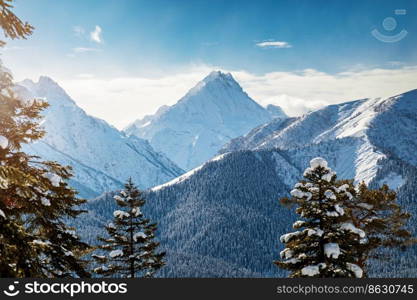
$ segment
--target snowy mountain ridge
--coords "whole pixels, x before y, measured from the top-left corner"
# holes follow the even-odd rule
[[[55,160],[61,163],[74,166],[75,179],[75,185],[81,186],[81,192],[91,196],[100,194],[120,187],[122,183],[130,177],[142,188],[150,187],[167,181],[183,173],[183,171],[167,158],[153,149],[147,141],[133,136],[129,137],[104,121],[88,115],[80,108],[76,104],[57,83],[47,77],[41,77],[37,83],[27,79],[18,84],[16,88],[17,92],[25,98],[44,98],[51,105],[43,113],[42,125],[47,133],[43,140],[24,146],[30,153],[38,155],[45,159]]]
[[[285,114],[277,107],[263,108],[246,94],[230,73],[225,74],[219,71],[213,71],[195,86],[182,98],[174,105],[161,107],[155,115],[146,117],[133,123],[124,130],[130,136],[134,135],[148,140],[155,149],[163,153],[185,170],[189,170],[203,163],[213,157],[221,147],[231,139],[246,133],[254,127],[269,121],[274,118],[286,118]]]
[[[354,170],[354,177],[358,182],[363,181],[369,183],[376,176],[379,160],[386,158],[387,154],[385,146],[381,147],[381,142],[397,149],[394,152],[390,151],[390,155],[395,154],[406,159],[410,163],[417,165],[417,160],[409,155],[410,145],[417,145],[412,141],[412,137],[417,138],[417,127],[412,116],[409,111],[417,112],[417,89],[400,95],[386,98],[365,99],[328,106],[296,118],[291,118],[283,120],[275,120],[254,129],[246,135],[233,140],[219,152],[222,153],[246,149],[248,150],[277,148],[282,149],[289,149],[303,147],[314,144],[318,144],[324,141],[347,138],[353,138],[357,140],[357,146],[355,151]],[[398,132],[410,132],[409,136],[404,136],[398,139]],[[398,146],[403,140],[407,140],[402,149]],[[404,122],[410,123],[406,127]],[[386,134],[394,130],[391,135]],[[340,156],[340,160],[345,159]]]

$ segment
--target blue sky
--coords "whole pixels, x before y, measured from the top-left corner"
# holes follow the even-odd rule
[[[297,73],[312,70],[334,76],[343,72],[362,71],[378,69],[391,70],[417,65],[417,1],[381,1],[372,0],[350,1],[332,0],[245,1],[195,0],[191,1],[157,0],[149,1],[129,0],[16,0],[15,11],[17,15],[35,26],[35,33],[27,41],[11,41],[3,51],[2,58],[5,64],[13,70],[17,79],[28,77],[35,78],[42,74],[49,75],[71,90],[76,90],[75,78],[110,80],[118,78],[160,78],[172,74],[183,74],[202,66],[204,72],[211,68],[217,68],[260,76],[275,72]],[[390,37],[404,30],[408,32],[406,37],[396,43],[385,43],[375,38],[370,32],[375,29]],[[138,116],[151,112],[164,101],[171,105],[175,99],[157,101],[139,112]],[[388,17],[396,21],[396,28],[387,31],[381,23]],[[395,15],[395,9],[405,9],[407,14]],[[83,105],[86,99],[75,99]],[[286,95],[297,98],[304,95]],[[80,98],[88,96],[75,93]],[[98,115],[107,119],[103,114],[97,111]],[[340,94],[338,99],[349,96]],[[91,102],[85,108],[94,106]],[[311,98],[318,99],[317,93]],[[184,92],[187,86],[177,93]]]

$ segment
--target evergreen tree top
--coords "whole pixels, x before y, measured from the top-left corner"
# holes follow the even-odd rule
[[[156,224],[145,218],[140,208],[146,203],[142,193],[134,184],[130,178],[124,188],[114,198],[119,208],[113,212],[114,220],[105,227],[108,237],[98,237],[102,243],[99,247],[103,252],[92,256],[100,265],[94,269],[95,273],[105,276],[128,277],[135,277],[139,276],[148,277],[152,277],[156,271],[164,265],[163,257],[165,256],[165,252],[156,252],[159,243],[154,241],[157,228]]]
[[[356,264],[358,260],[357,253],[350,251],[351,247],[355,245],[366,244],[367,240],[365,232],[352,224],[349,217],[350,211],[343,203],[352,198],[352,187],[348,184],[342,184],[336,181],[336,173],[329,168],[327,162],[322,158],[318,157],[311,160],[310,165],[304,172],[305,179],[296,184],[290,193],[292,197],[290,201],[298,205],[296,212],[302,218],[293,224],[294,228],[299,230],[282,235],[280,241],[286,244],[286,248],[279,254],[283,260],[275,263],[279,266],[292,271],[291,277],[363,277],[363,272],[360,267]]]

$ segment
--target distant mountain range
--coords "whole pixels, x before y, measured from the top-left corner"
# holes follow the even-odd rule
[[[130,177],[142,188],[146,188],[163,183],[182,174],[184,171],[162,154],[155,151],[147,141],[133,136],[129,137],[104,121],[88,115],[80,108],[76,104],[57,83],[47,77],[40,77],[38,83],[27,79],[21,82],[16,86],[16,90],[23,98],[43,98],[51,105],[43,114],[44,118],[42,124],[47,133],[43,139],[34,143],[25,146],[24,150],[48,160],[53,160],[73,167],[75,176],[70,184],[80,192],[81,196],[89,198],[95,197],[107,191],[111,191],[120,188],[123,182]]]
[[[295,216],[293,211],[279,205],[278,198],[288,196],[293,185],[299,180],[310,159],[317,156],[325,158],[341,178],[354,178],[357,183],[363,181],[373,187],[386,183],[397,192],[399,201],[413,215],[409,228],[416,234],[417,215],[417,90],[387,98],[365,99],[328,106],[299,117],[287,118],[278,107],[271,106],[263,108],[247,96],[229,73],[213,72],[190,91],[176,105],[161,107],[156,114],[135,122],[122,133],[103,121],[86,115],[55,82],[43,76],[37,84],[26,80],[17,88],[24,97],[46,97],[52,106],[45,112],[44,126],[49,133],[43,140],[26,148],[29,152],[74,166],[75,176],[73,186],[90,195],[116,190],[129,175],[143,188],[151,188],[146,191],[147,203],[143,211],[159,224],[159,238],[167,253],[168,264],[159,275],[170,277],[262,277],[285,276],[284,272],[272,264],[282,247],[277,238],[289,230]],[[110,192],[89,201],[85,207],[89,212],[74,222],[87,242],[94,243],[97,234],[111,218],[115,205]],[[417,277],[417,247],[404,251],[388,251],[392,261],[374,262],[371,269],[371,276]]]
[[[355,178],[356,182],[364,181],[373,187],[386,183],[397,192],[399,201],[413,216],[409,224],[412,231],[416,234],[417,216],[417,162],[415,158],[417,135],[417,89],[404,94],[384,99],[365,99],[326,107],[299,117],[273,121],[256,128],[246,135],[233,140],[221,150],[221,154],[206,163],[167,183],[150,189],[147,194],[148,201],[146,212],[160,223],[160,239],[168,253],[168,263],[161,276],[184,277],[255,277],[286,276],[284,272],[272,264],[282,246],[277,239],[280,235],[291,230],[291,224],[295,217],[293,211],[279,205],[278,198],[287,196],[295,183],[299,180],[310,159],[317,156],[324,157],[338,174],[339,178]],[[378,277],[417,277],[417,248],[413,247],[405,252],[389,250],[390,261],[373,262],[370,275]],[[98,224],[110,219],[114,201],[107,195],[89,203],[90,215]]]
[[[280,119],[286,117],[285,113],[278,106],[270,105],[266,108],[261,106],[246,94],[230,73],[225,74],[219,71],[214,71],[201,81],[173,106],[162,106],[155,115],[148,116],[129,125],[124,131],[130,136],[134,135],[147,140],[158,151],[163,153],[178,165],[185,170],[189,170],[203,163],[214,156],[224,144],[231,139],[245,134],[255,127],[276,118]]]
[[[395,158],[417,167],[417,159],[414,154],[417,149],[417,89],[403,94],[387,98],[366,99],[328,106],[300,117],[274,121],[254,129],[245,136],[234,139],[223,148],[219,153],[241,150],[271,149],[275,148],[284,149],[298,149],[312,145],[317,145],[326,141],[340,141],[350,137],[353,142],[350,150],[344,146],[340,149],[341,153],[330,163],[344,176],[355,178],[357,182],[364,181],[368,184],[375,179],[381,162],[387,159]]]
[[[55,81],[45,76],[40,77],[38,83],[28,79],[16,84],[16,90],[24,98],[43,98],[51,105],[44,113],[43,125],[47,133],[44,139],[25,146],[25,150],[46,159],[56,161],[73,167],[75,175],[71,183],[83,197],[93,198],[105,192],[120,188],[125,180],[130,176],[142,188],[148,188],[163,183],[184,173],[183,169],[174,162],[176,161],[187,168],[204,162],[214,156],[219,149],[233,138],[246,133],[255,126],[275,118],[282,118],[286,116],[279,107],[271,105],[264,108],[248,97],[231,75],[218,72],[212,72],[173,107],[162,106],[156,114],[135,122],[123,133],[104,121],[86,114]]]

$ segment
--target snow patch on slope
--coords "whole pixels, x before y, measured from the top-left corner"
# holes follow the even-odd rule
[[[343,121],[336,125],[336,138],[351,137],[363,137],[368,129],[371,122],[375,117],[377,113],[374,106],[382,101],[379,97],[374,99],[370,99],[364,102],[360,105],[347,117],[343,118]]]
[[[172,180],[168,182],[150,189],[153,192],[157,191],[170,186],[180,183],[188,179],[201,169],[207,164],[211,162],[214,162],[219,161],[225,158],[227,154],[228,153],[225,153],[217,156],[205,163],[199,166]]]
[[[374,146],[371,144],[367,138],[364,137],[362,145],[358,149],[356,154],[355,169],[355,183],[365,182],[365,184],[369,184],[372,179],[376,176],[378,169],[378,161],[387,157],[384,154],[376,150]]]

